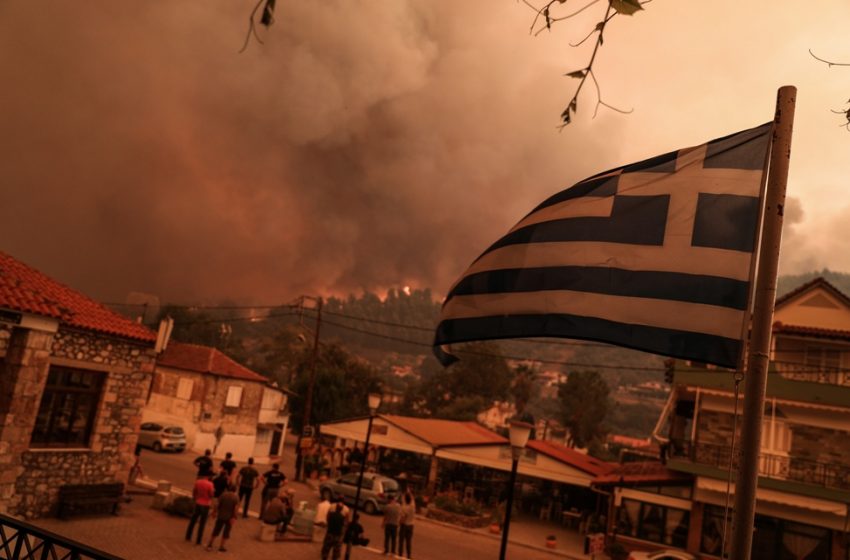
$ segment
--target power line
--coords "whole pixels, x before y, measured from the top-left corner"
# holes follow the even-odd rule
[[[526,361],[531,360],[536,362],[574,367],[607,369],[637,371],[655,371],[659,372],[664,368],[660,364],[658,367],[632,366],[621,366],[601,364],[592,364],[569,362],[564,361],[496,354],[465,349],[458,349],[457,353],[501,358],[518,361]],[[431,348],[431,344],[373,332],[346,325],[325,320],[326,324],[349,330],[367,335],[409,344],[416,346]]]
[[[249,310],[290,308],[289,313],[274,313],[261,316],[233,317],[187,321],[182,321],[180,325],[210,324],[232,322],[260,322],[268,319],[292,316],[308,315],[315,310],[292,303],[286,304],[245,306],[187,305],[165,304],[170,307],[192,310],[196,309],[211,310]],[[433,332],[435,328],[388,321],[324,310],[325,314],[347,319],[375,324],[424,332]],[[532,360],[547,364],[639,371],[656,371],[656,368],[641,366],[621,366],[597,364],[580,364],[556,360],[509,356],[501,356],[507,359],[518,360]],[[526,338],[505,339],[514,342],[575,347],[617,348],[617,346],[603,343],[580,341],[545,340]],[[800,366],[784,373],[848,373],[850,369],[831,366],[815,367],[800,362],[773,360],[773,363],[788,366]],[[328,325],[379,338],[424,347],[432,347],[429,344],[366,330],[326,320]],[[147,304],[119,303],[103,303],[108,306],[130,306],[145,307]],[[795,353],[805,353],[806,349],[796,350],[782,350],[782,354]],[[464,350],[461,353],[495,356],[497,355]],[[839,350],[839,354],[849,351]]]

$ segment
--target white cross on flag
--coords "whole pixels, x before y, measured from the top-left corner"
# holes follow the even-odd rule
[[[446,365],[455,359],[440,346],[478,340],[524,337],[561,337],[600,341],[660,354],[734,368],[738,364],[748,307],[752,272],[761,205],[760,194],[772,122],[691,148],[686,148],[590,177],[544,201],[478,258],[451,289],[444,302],[434,344],[436,354]]]

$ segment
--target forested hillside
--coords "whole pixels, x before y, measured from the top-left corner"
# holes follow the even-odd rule
[[[343,298],[331,297],[323,302],[320,330],[320,367],[328,394],[336,395],[328,402],[322,401],[318,409],[322,415],[332,415],[342,409],[333,401],[346,395],[347,379],[354,373],[365,382],[353,385],[358,394],[379,382],[388,390],[404,396],[404,405],[397,405],[398,412],[474,418],[475,410],[488,406],[491,398],[512,398],[505,392],[518,390],[505,385],[495,392],[484,392],[474,383],[468,383],[453,373],[468,369],[466,375],[478,378],[476,367],[504,372],[516,372],[525,367],[529,372],[598,372],[609,389],[612,401],[605,423],[607,431],[640,437],[648,436],[661,404],[656,400],[637,401],[620,398],[622,389],[650,381],[663,381],[663,357],[593,342],[557,339],[525,339],[498,341],[479,346],[463,360],[464,366],[445,375],[431,354],[431,345],[440,307],[430,290],[391,289],[384,297],[368,292]],[[292,304],[269,308],[221,305],[205,307],[163,306],[159,315],[175,318],[174,339],[218,347],[242,363],[284,385],[303,391],[317,324],[316,301],[308,298]],[[850,275],[827,270],[779,278],[778,289],[781,295],[818,276],[823,276],[843,292],[850,294]],[[535,415],[558,416],[560,407],[556,398],[542,399],[535,384],[528,396],[528,410]],[[475,387],[473,394],[463,394]]]

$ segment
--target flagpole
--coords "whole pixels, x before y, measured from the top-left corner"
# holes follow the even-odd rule
[[[745,384],[741,433],[741,453],[737,473],[731,549],[731,560],[750,560],[753,535],[762,423],[768,371],[772,324],[781,237],[796,96],[796,87],[783,85],[778,92],[764,209],[754,303],[751,342]]]

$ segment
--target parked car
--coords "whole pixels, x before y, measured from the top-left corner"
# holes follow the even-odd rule
[[[645,552],[631,551],[628,560],[696,560],[696,557],[686,552],[679,550],[659,550],[661,551]]]
[[[391,497],[399,497],[399,485],[394,479],[375,473],[364,473],[360,496],[360,507],[365,513],[372,514],[382,512]],[[353,505],[356,497],[359,473],[350,473],[334,480],[328,480],[320,485],[320,493],[323,499],[329,499],[335,496],[341,496],[345,503]]]
[[[184,451],[186,447],[186,438],[184,430],[180,426],[167,425],[151,422],[141,424],[138,441],[139,445],[150,448],[157,452],[171,451],[178,452]]]

